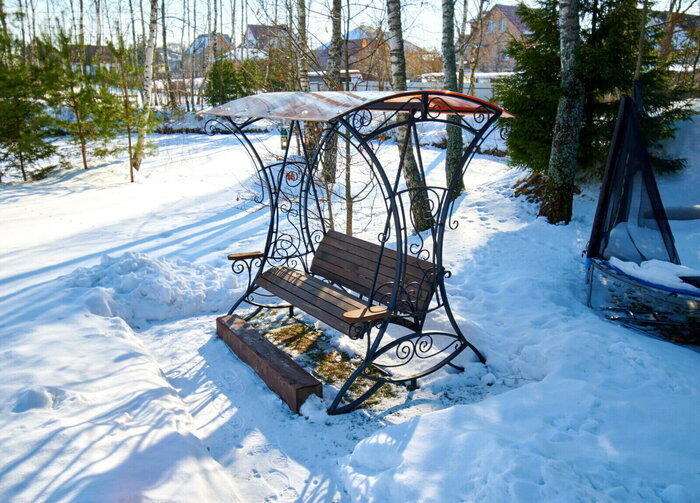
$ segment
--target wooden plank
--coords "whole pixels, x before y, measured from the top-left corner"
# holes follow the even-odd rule
[[[380,248],[379,246],[356,238],[348,237],[334,231],[329,231],[321,242],[316,252],[311,268],[313,272],[325,265],[321,262],[347,264],[354,272],[363,271],[363,275],[373,277]],[[416,258],[408,255],[404,269],[404,277],[407,282],[415,281],[422,282],[427,274],[431,273],[435,268],[431,262]],[[392,282],[397,265],[397,252],[385,247],[379,273],[390,277]],[[337,236],[344,236],[344,240],[337,239]]]
[[[331,297],[340,301],[347,301],[353,306],[356,302],[354,298],[339,288],[301,271],[282,266],[272,268],[265,272],[265,276],[274,276],[285,282],[301,288],[305,288],[312,292],[319,292],[327,294]]]
[[[332,230],[329,230],[323,239],[331,238],[329,242],[338,241],[348,244],[352,249],[363,250],[372,250],[376,251],[380,248],[379,244],[370,242],[362,239]],[[409,254],[405,257],[408,264],[417,266],[422,269],[431,268],[433,264],[429,261],[415,257]],[[397,251],[388,247],[384,247],[386,256],[395,260],[399,255]]]
[[[263,275],[264,278],[272,282],[285,289],[294,288],[307,292],[311,297],[299,294],[311,301],[317,298],[330,304],[346,311],[364,307],[365,303],[338,288],[319,279],[296,270],[280,266],[268,270]]]
[[[244,252],[227,255],[228,260],[239,260],[244,259],[263,258],[263,252],[259,251],[253,251],[251,252]]]
[[[250,366],[262,379],[272,391],[279,395],[292,411],[298,413],[301,406],[306,399],[313,394],[322,397],[322,387],[320,382],[296,363],[291,357],[282,351],[269,341],[255,328],[236,315],[217,317],[217,333],[241,360]]]
[[[269,284],[262,278],[258,278],[258,284],[263,288],[274,294],[293,305],[297,308],[323,322],[342,333],[349,334],[349,325],[340,318],[341,313],[331,313],[326,310],[322,309],[310,302],[308,302],[289,291],[279,289],[279,287],[273,284]]]
[[[385,308],[381,306],[372,306],[345,312],[343,315],[344,319],[349,323],[359,323],[372,321],[388,317],[391,313]]]
[[[267,275],[267,271],[255,281],[258,285],[303,311],[345,334],[349,333],[349,324],[342,319],[342,315],[347,309],[327,300],[320,299],[311,293],[284,282],[273,276]],[[359,302],[350,309],[361,307],[365,304]]]
[[[312,272],[321,276],[326,277],[331,274],[335,277],[339,278],[339,283],[363,295],[368,295],[375,272],[374,266],[370,267],[359,267],[349,261],[334,257],[330,257],[321,250],[316,254],[312,267]],[[377,284],[379,285],[390,282],[394,283],[394,277],[395,269],[390,270],[384,267],[380,267]],[[405,282],[417,281],[421,281],[423,278],[410,278]]]
[[[374,271],[370,271],[361,272],[354,270],[350,264],[343,266],[327,262],[325,257],[317,253],[312,268],[313,272],[327,278],[363,295],[368,296],[370,292],[369,287],[372,283]],[[421,285],[419,303],[429,301],[434,291],[434,285],[428,275],[417,279],[405,276],[401,283],[409,292],[413,292],[412,298],[416,297],[415,293]],[[384,287],[382,291],[375,294],[374,299],[378,302],[383,303],[387,302],[384,294],[391,291],[391,287]],[[377,280],[378,286],[394,282],[394,277],[380,274]],[[346,276],[345,270],[349,270],[353,273]]]

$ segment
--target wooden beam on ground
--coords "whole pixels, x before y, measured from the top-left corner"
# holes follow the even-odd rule
[[[235,315],[217,317],[217,333],[240,359],[247,364],[258,374],[271,390],[278,394],[291,410],[297,413],[305,400],[312,394],[322,397],[322,387],[320,382],[300,366],[288,355],[278,348],[263,336],[258,330],[241,318]]]

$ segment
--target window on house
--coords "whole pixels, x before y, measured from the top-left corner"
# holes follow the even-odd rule
[[[501,19],[500,21],[499,19],[499,31],[500,33],[504,33],[506,30],[506,21],[505,19]]]
[[[510,57],[508,54],[506,49],[504,49],[500,51],[500,56],[499,54],[500,61],[505,62],[506,62],[510,61]]]
[[[494,33],[495,31],[495,22],[493,21],[488,21],[487,26],[487,33]]]

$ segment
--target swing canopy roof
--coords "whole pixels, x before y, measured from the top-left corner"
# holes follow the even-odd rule
[[[500,113],[502,118],[513,116],[495,105],[477,98],[459,93],[441,90],[426,91],[385,92],[363,91],[359,92],[339,91],[313,92],[276,92],[247,96],[210,109],[205,112],[212,115],[243,118],[266,118],[290,120],[327,122],[347,114],[356,109],[409,112],[427,107],[428,114],[432,117],[443,114],[478,115]]]

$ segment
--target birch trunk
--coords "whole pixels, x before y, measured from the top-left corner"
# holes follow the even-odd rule
[[[561,78],[560,86],[562,94],[559,100],[553,135],[552,145],[547,173],[547,183],[545,197],[540,208],[540,215],[546,217],[550,223],[569,223],[571,219],[574,185],[579,147],[579,140],[583,113],[584,93],[583,86],[577,74],[577,53],[579,42],[579,0],[561,0],[559,10]]]
[[[96,40],[96,44],[99,49],[101,42],[101,27],[102,23],[101,18],[101,0],[95,0],[95,10]]]
[[[131,21],[130,26],[131,24],[132,38],[133,50],[136,50],[137,43],[136,28],[135,29],[136,24],[136,20],[133,5],[133,0],[129,0],[128,4],[130,13]]]
[[[332,34],[327,67],[327,73],[326,82],[329,90],[335,91],[342,90],[340,71],[342,47],[341,18],[342,0],[332,0],[331,12]],[[337,136],[334,135],[328,142],[324,152],[323,175],[326,182],[330,184],[335,183],[337,172],[337,159],[338,145]]]
[[[163,63],[165,70],[165,75],[169,108],[174,111],[177,109],[177,105],[168,58],[166,21],[165,8],[165,0],[161,0],[161,23],[163,54]]]
[[[143,81],[144,110],[142,116],[138,129],[138,134],[134,154],[134,169],[139,170],[145,153],[146,137],[150,116],[153,97],[152,88],[153,73],[158,10],[158,0],[151,0],[149,28],[149,35],[146,47]]]
[[[297,0],[297,11],[298,24],[297,29],[298,45],[299,49],[296,54],[300,90],[304,92],[310,92],[310,87],[308,72],[309,68],[308,61],[309,54],[307,28],[306,11],[306,4],[305,0]],[[304,143],[306,154],[310,157],[313,155],[319,143],[322,131],[322,124],[315,122],[303,122],[304,134]]]
[[[308,64],[307,59],[308,47],[306,21],[306,4],[305,0],[297,0],[298,24],[297,34],[299,41],[299,50],[297,53],[297,65],[299,77],[299,82],[300,90],[304,92],[310,91],[310,86],[308,74]]]
[[[332,28],[332,34],[327,67],[327,83],[329,90],[335,91],[342,90],[340,76],[341,54],[342,45],[341,22],[341,16],[342,0],[332,0],[331,14]]]
[[[454,5],[453,0],[442,0],[442,7],[443,34],[442,41],[444,84],[444,89],[457,92],[461,91],[458,84],[456,58],[454,42]],[[455,177],[459,177],[454,188],[453,198],[458,196],[465,189],[461,177],[460,162],[463,152],[462,130],[457,126],[447,125],[447,141],[446,164],[445,163],[447,186],[449,187]],[[460,117],[455,115],[447,117],[450,121],[459,123]]]
[[[418,166],[413,151],[412,141],[407,127],[403,126],[397,129],[397,140],[405,182],[407,186],[411,190],[411,211],[416,230],[420,232],[431,227],[432,219],[429,209],[429,202],[425,191],[415,190],[426,185]],[[392,76],[393,91],[406,91],[406,69],[401,16],[401,0],[386,0],[388,20],[390,57]]]
[[[484,23],[485,10],[489,0],[479,0],[477,15],[476,19],[478,36],[476,41],[472,40],[471,42],[472,50],[470,50],[469,59],[470,70],[468,94],[474,96],[476,91],[476,72],[478,68],[481,47],[483,43]]]
[[[465,70],[466,61],[465,60],[466,43],[467,39],[466,31],[468,11],[468,4],[467,0],[463,0],[463,9],[460,29],[458,33],[458,42],[457,49],[459,54],[458,75],[458,87],[460,92],[462,92],[464,88]]]

